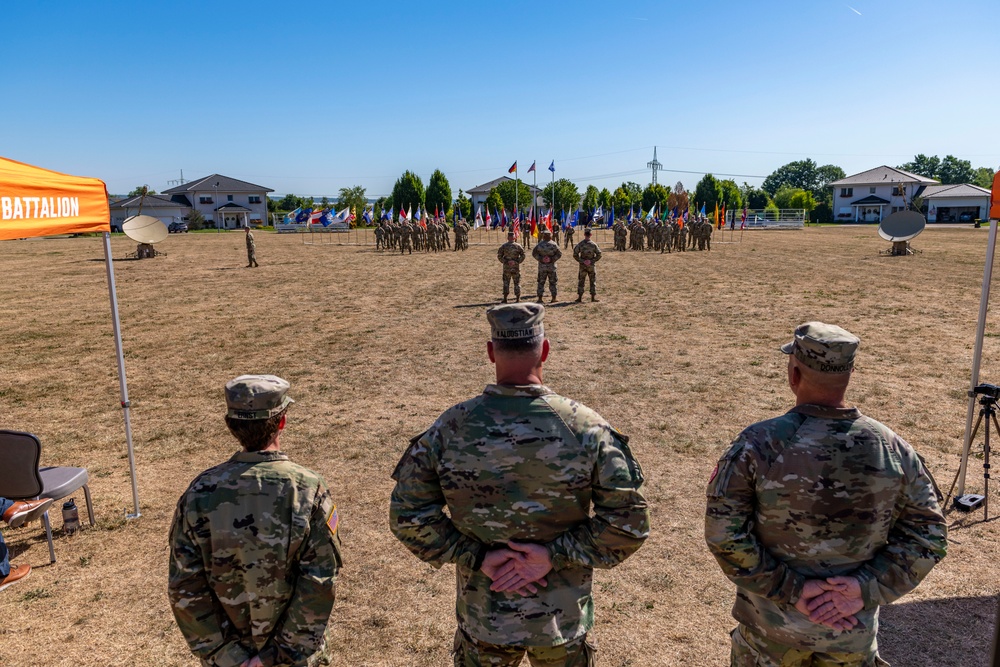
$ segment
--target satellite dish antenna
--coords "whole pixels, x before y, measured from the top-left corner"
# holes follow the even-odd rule
[[[122,225],[122,231],[130,238],[138,242],[138,246],[135,255],[139,259],[155,257],[159,253],[153,248],[153,244],[162,241],[168,237],[169,231],[165,224],[157,218],[146,215],[137,215],[126,219]]]
[[[891,214],[880,223],[878,233],[880,237],[893,243],[893,247],[887,254],[896,256],[914,254],[909,246],[909,242],[923,231],[926,225],[926,220],[921,213],[911,210],[904,210]]]

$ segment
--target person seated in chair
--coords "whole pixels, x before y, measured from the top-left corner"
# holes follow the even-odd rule
[[[47,498],[24,501],[13,501],[6,498],[0,497],[0,517],[12,528],[16,528],[41,516],[53,504],[53,499]],[[0,533],[0,591],[26,578],[31,572],[31,565],[13,565],[8,562],[8,551],[2,535]]]

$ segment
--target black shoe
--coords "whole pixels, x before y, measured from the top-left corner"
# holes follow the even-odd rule
[[[582,303],[582,295],[580,295],[575,301],[575,303]]]
[[[508,298],[505,296],[502,300],[501,304],[502,303],[508,303]]]
[[[596,296],[597,295],[591,295],[591,301],[593,302],[597,302],[598,300]]]

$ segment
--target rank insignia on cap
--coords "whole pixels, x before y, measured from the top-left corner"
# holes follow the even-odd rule
[[[326,522],[327,527],[330,531],[331,535],[336,535],[338,527],[339,519],[338,512],[336,506],[334,506]]]

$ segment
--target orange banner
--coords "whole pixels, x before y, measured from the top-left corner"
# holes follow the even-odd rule
[[[1000,220],[1000,170],[995,175],[993,180],[991,200],[990,219]]]
[[[76,177],[40,168],[0,157],[0,240],[73,233],[110,232],[110,216],[108,196],[104,182],[96,178]]]

